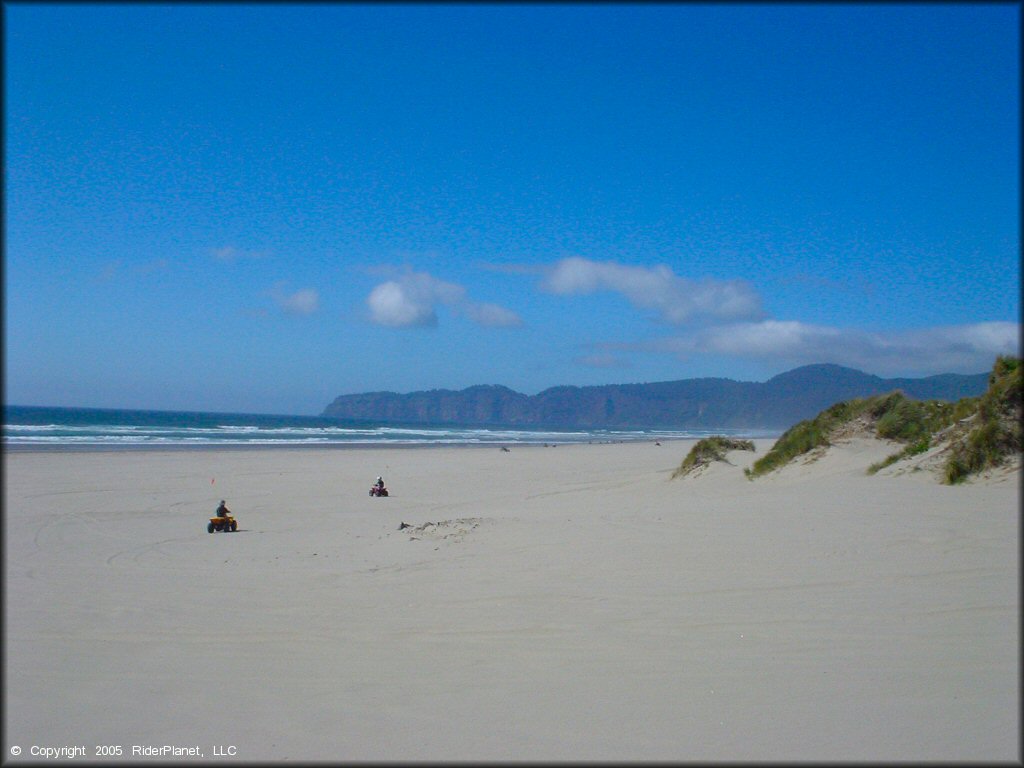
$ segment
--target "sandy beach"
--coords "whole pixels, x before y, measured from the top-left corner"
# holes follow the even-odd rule
[[[83,746],[89,759],[99,747],[197,747],[205,759],[332,761],[695,760],[1019,761],[1020,757],[1020,471],[953,488],[921,473],[865,475],[864,468],[892,450],[878,442],[852,441],[821,458],[751,482],[741,472],[774,442],[757,440],[757,453],[737,452],[695,477],[669,479],[693,442],[485,448],[68,452],[11,452],[4,455],[5,758],[11,765],[31,760],[30,747]],[[238,532],[207,534],[206,521],[222,497],[238,518]],[[393,495],[370,499],[366,490],[381,473]]]

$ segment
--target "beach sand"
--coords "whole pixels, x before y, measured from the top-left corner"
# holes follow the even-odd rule
[[[477,448],[4,453],[5,758],[12,764],[29,759],[30,746],[123,746],[197,746],[209,761],[216,748],[244,761],[817,760],[1020,761],[1020,471],[957,487],[942,486],[925,473],[865,476],[865,467],[891,451],[877,441],[855,441],[751,483],[741,471],[773,444],[759,439],[756,453],[736,452],[696,476],[669,480],[693,442]],[[240,521],[237,533],[206,533],[207,519],[222,497]],[[375,500],[366,491],[382,473],[393,495]]]

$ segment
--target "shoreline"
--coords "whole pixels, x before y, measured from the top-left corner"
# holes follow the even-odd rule
[[[581,445],[656,445],[699,441],[702,437],[669,435],[650,437],[602,440],[598,439],[539,442],[531,441],[471,441],[467,440],[435,441],[359,441],[308,443],[292,442],[268,443],[245,443],[167,444],[163,445],[151,444],[38,444],[16,443],[2,445],[2,453],[76,453],[164,452],[168,453],[234,451],[311,451],[417,449],[499,449],[546,448]],[[729,435],[738,439],[775,440],[777,436],[765,437],[762,432],[753,437]]]
[[[683,442],[695,442],[701,438],[685,437],[661,437],[619,440],[553,441],[547,443],[506,441],[474,442],[462,441],[406,442],[348,442],[305,444],[240,444],[168,445],[40,445],[15,444],[3,446],[3,453],[80,453],[159,452],[176,453],[194,451],[198,452],[237,451],[325,451],[383,449],[457,449],[548,448],[561,446],[647,444]]]
[[[668,480],[694,440],[558,444],[559,451],[520,450],[544,445],[425,446],[435,450],[398,450],[401,446],[174,450],[4,451],[6,732],[12,744],[197,744],[211,758],[213,745],[232,743],[241,761],[796,760],[1015,760],[1019,756],[1019,472],[1002,480],[947,487],[918,474],[865,476],[862,468],[889,449],[866,440],[841,446],[819,460],[750,482],[742,473],[775,439],[755,439],[756,453],[738,451],[693,477]],[[206,520],[223,497],[240,524],[237,533],[206,533]],[[367,487],[381,473],[393,495],[369,499]]]

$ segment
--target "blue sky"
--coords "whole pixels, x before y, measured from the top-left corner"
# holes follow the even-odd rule
[[[574,5],[111,5],[5,4],[5,402],[22,404],[316,414],[337,394],[502,384],[530,395],[550,386],[656,381],[708,376],[760,381],[802,364],[830,361],[887,377],[987,371],[997,353],[1020,353],[1020,9],[1018,4]]]

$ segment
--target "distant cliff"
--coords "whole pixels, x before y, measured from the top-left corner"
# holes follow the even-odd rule
[[[485,426],[584,428],[748,428],[783,429],[812,416],[836,402],[898,390],[915,399],[953,400],[985,393],[988,373],[968,375],[946,374],[914,379],[885,379],[838,365],[822,364],[801,367],[777,376],[764,383],[705,378],[653,383],[550,388],[530,397],[502,386],[475,386],[462,390],[434,390],[409,393],[376,392],[338,396],[321,414],[326,417],[357,420]]]

